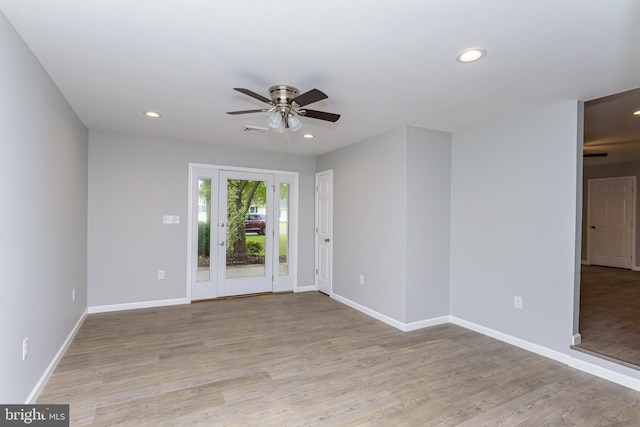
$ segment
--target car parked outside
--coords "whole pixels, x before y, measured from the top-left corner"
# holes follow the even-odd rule
[[[266,215],[254,213],[250,213],[245,215],[245,232],[254,232],[263,235],[265,234],[266,222]]]

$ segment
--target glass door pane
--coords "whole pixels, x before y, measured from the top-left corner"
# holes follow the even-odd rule
[[[227,179],[227,216],[226,275],[227,279],[254,277],[264,277],[266,273],[265,260],[265,245],[266,237],[265,233],[267,221],[266,196],[266,182],[258,180],[232,179]]]
[[[286,183],[281,183],[280,186],[279,202],[278,241],[278,252],[279,256],[278,269],[278,276],[285,276],[289,275],[289,224],[290,184]]]
[[[211,278],[210,260],[211,242],[211,185],[212,181],[211,178],[198,178],[198,212],[197,216],[198,226],[198,236],[197,278],[197,282],[209,282]]]

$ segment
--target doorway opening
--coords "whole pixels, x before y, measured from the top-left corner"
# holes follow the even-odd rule
[[[640,171],[640,130],[629,106],[640,101],[640,88],[630,91],[586,102],[584,110],[584,133],[582,173],[582,223],[581,258],[578,308],[579,312],[578,319],[579,339],[574,348],[604,359],[640,370],[640,333],[635,326],[640,322],[640,268],[636,264],[636,246],[640,241],[637,236],[636,181]]]

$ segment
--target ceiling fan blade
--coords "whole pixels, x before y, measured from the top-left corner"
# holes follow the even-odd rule
[[[332,113],[314,110],[305,109],[298,111],[302,117],[306,117],[318,119],[332,122],[336,122],[340,117],[340,115]]]
[[[272,100],[254,92],[248,89],[242,88],[235,88],[233,89],[237,91],[254,98],[269,104],[273,106],[273,104]]]
[[[604,152],[598,152],[594,153],[585,153],[584,152],[583,157],[587,158],[588,157],[607,157],[608,155],[608,153]]]
[[[321,91],[317,89],[313,89],[300,95],[299,95],[291,101],[297,103],[300,107],[317,102],[324,99],[329,98],[326,94]]]
[[[227,112],[227,114],[236,115],[241,114],[254,113],[261,112],[265,112],[270,111],[267,109],[256,109],[252,110],[248,110],[236,111]]]

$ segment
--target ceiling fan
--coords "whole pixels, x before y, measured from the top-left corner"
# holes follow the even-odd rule
[[[341,116],[337,114],[303,108],[307,105],[320,101],[329,97],[319,89],[313,89],[301,94],[297,88],[287,85],[276,85],[269,88],[271,99],[244,88],[233,88],[237,91],[271,105],[269,108],[226,112],[233,115],[262,112],[266,112],[271,113],[268,118],[268,125],[277,132],[283,133],[286,127],[295,132],[302,127],[299,117],[306,117],[323,120],[331,122],[336,122]]]

